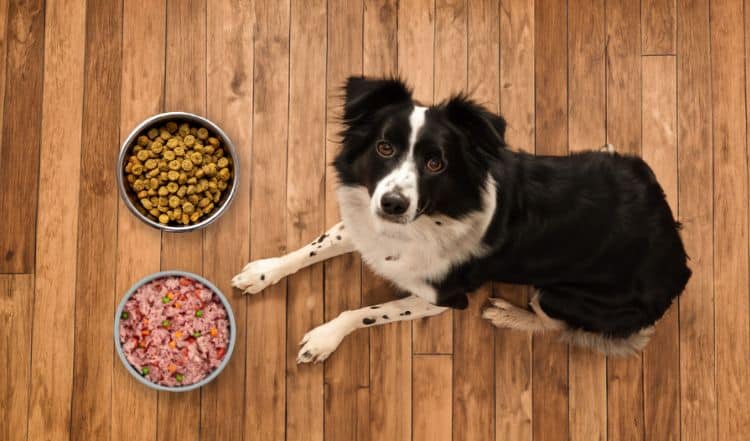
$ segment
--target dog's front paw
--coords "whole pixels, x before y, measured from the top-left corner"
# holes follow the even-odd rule
[[[328,358],[332,352],[336,350],[347,333],[336,321],[331,321],[315,328],[308,332],[300,342],[301,348],[298,354],[297,363],[322,362]]]
[[[284,275],[281,258],[275,257],[258,260],[248,263],[241,272],[232,279],[232,285],[246,293],[256,294],[270,285],[277,283]]]

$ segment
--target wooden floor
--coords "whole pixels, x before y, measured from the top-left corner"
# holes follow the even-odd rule
[[[387,0],[47,0],[0,0],[0,338],[0,440],[17,440],[499,440],[522,441],[747,440],[750,429],[750,325],[748,246],[747,38],[750,10],[741,0]],[[155,393],[134,381],[115,357],[111,324],[116,303],[134,281],[163,267],[198,271],[230,293],[229,279],[250,259],[272,256],[306,243],[338,219],[330,162],[336,152],[341,81],[350,74],[398,74],[414,86],[417,99],[433,103],[463,89],[509,120],[508,139],[515,149],[560,155],[612,142],[620,152],[642,155],[654,168],[681,223],[694,275],[685,293],[659,324],[654,342],[636,359],[609,359],[557,343],[555,336],[534,337],[493,329],[478,316],[485,298],[493,293],[522,302],[529,293],[518,287],[487,286],[474,295],[470,309],[415,323],[391,325],[351,334],[325,365],[295,365],[297,343],[307,330],[343,310],[389,298],[391,291],[352,255],[310,268],[257,296],[230,298],[240,327],[240,340],[228,368],[208,387],[186,394]],[[121,140],[143,118],[168,109],[206,114],[224,128],[240,148],[243,177],[238,198],[224,218],[204,231],[182,235],[160,234],[135,219],[118,198],[113,167]]]

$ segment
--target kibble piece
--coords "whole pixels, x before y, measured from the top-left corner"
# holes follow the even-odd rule
[[[149,143],[149,139],[147,136],[143,135],[142,135],[137,138],[137,142],[138,146],[144,147],[148,145]]]
[[[229,161],[227,158],[223,157],[222,157],[218,159],[216,165],[219,168],[225,168],[229,165]]]
[[[186,123],[184,123],[180,125],[179,130],[179,134],[184,137],[186,135],[190,133],[190,128],[188,124]]]
[[[222,191],[226,189],[228,186],[227,182],[226,180],[222,180],[217,183],[217,185],[218,189]]]
[[[200,199],[200,196],[196,194],[192,194],[194,195],[189,195],[187,199],[190,202],[194,205],[198,203]],[[183,208],[184,210],[184,207]]]
[[[203,153],[207,155],[211,155],[213,154],[215,150],[213,146],[209,145],[207,146],[205,146],[203,150]]]
[[[128,162],[125,167],[125,172],[128,173],[128,174],[132,172],[132,168],[133,164],[132,162]]]
[[[194,212],[195,210],[193,203],[189,202],[185,202],[182,206],[182,211],[187,214],[190,214]]]
[[[148,192],[144,190],[139,192],[138,193],[137,195],[139,199],[144,199],[148,197]]]
[[[180,206],[180,198],[176,196],[171,196],[168,203],[171,208],[175,208],[179,206]]]
[[[147,135],[149,139],[153,140],[159,136],[159,132],[158,129],[154,128],[153,128],[148,131]]]
[[[184,144],[189,147],[195,144],[195,137],[192,135],[188,135],[184,137]]]
[[[171,181],[175,181],[179,179],[180,175],[180,174],[178,171],[174,170],[170,170],[167,174],[167,178]]]
[[[165,127],[169,133],[173,134],[177,131],[178,127],[176,122],[171,121],[166,123]]]
[[[178,179],[178,183],[181,185],[186,183],[187,179],[187,175],[185,172],[181,172],[183,173],[180,173]]]
[[[193,162],[190,161],[190,160],[184,159],[186,160],[183,160],[181,165],[183,170],[188,171],[192,170],[193,168]]]
[[[158,162],[154,159],[148,159],[144,164],[146,169],[151,170],[157,168],[158,164]]]
[[[198,129],[197,134],[198,139],[203,140],[204,140],[208,139],[209,135],[209,134],[208,130],[204,127],[202,127]]]
[[[174,151],[169,150],[165,150],[162,156],[165,159],[163,160],[169,161],[174,160],[176,156]]]
[[[150,155],[149,156],[149,151],[145,150],[140,150],[136,155],[137,159],[143,162],[149,159]]]
[[[182,147],[178,145],[178,146],[174,148],[174,152],[176,156],[183,156],[185,155],[185,151],[184,147]]]
[[[221,168],[217,174],[218,178],[222,181],[228,181],[231,175],[231,174],[228,168]]]
[[[179,205],[178,207],[174,208],[173,213],[175,217],[176,220],[180,219],[182,215],[182,209]]]
[[[199,152],[198,153],[197,151],[190,154],[190,159],[193,164],[197,165],[201,164],[201,163],[203,159],[203,155]]]
[[[202,168],[200,169],[198,169],[195,173],[195,177],[198,178],[202,178],[205,174]]]
[[[217,138],[213,137],[209,137],[208,140],[208,142],[211,146],[216,147],[219,145],[219,141]]]
[[[135,164],[131,169],[131,173],[136,176],[140,176],[143,172],[143,166],[140,164]]]
[[[156,190],[159,186],[159,180],[154,177],[155,178],[151,178],[149,182],[150,184],[150,189]]]
[[[166,214],[161,214],[159,217],[159,222],[163,224],[167,224],[169,221],[169,216]]]
[[[159,176],[158,177],[160,182],[166,182],[168,179],[168,173],[166,172],[160,172]]]
[[[156,191],[153,189],[149,189],[147,192],[148,195],[150,196],[154,196],[156,195]]]
[[[200,218],[202,214],[203,213],[198,212],[195,212],[190,216],[190,220],[193,222],[197,222]]]
[[[167,128],[164,128],[160,130],[160,138],[164,140],[165,141],[171,138],[171,135],[168,130],[165,129]]]
[[[151,170],[145,175],[150,178],[154,178],[158,176],[160,173],[160,169],[158,168]]]
[[[165,196],[169,194],[167,187],[159,187],[158,192],[159,196]]]
[[[207,206],[211,203],[211,200],[208,198],[203,197],[199,202],[198,205],[201,208],[203,208]]]
[[[145,184],[144,180],[138,179],[136,179],[132,187],[135,191],[139,192],[145,189]]]
[[[169,182],[166,187],[169,193],[176,193],[179,187],[177,183],[175,182]]]
[[[203,209],[204,214],[207,214],[213,211],[214,207],[214,203],[211,203]]]
[[[140,200],[142,206],[147,210],[151,210],[153,207],[151,201],[145,198],[144,198]]]
[[[170,170],[179,170],[181,165],[181,161],[177,160],[173,160],[168,163],[168,166]]]
[[[158,217],[160,214],[158,208],[152,208],[149,212],[151,215],[158,218]]]

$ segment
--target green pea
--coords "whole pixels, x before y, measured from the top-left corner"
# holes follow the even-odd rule
[[[200,331],[196,331],[191,335],[195,338],[197,338],[201,336],[201,335]]]
[[[148,375],[150,371],[149,367],[143,367],[141,371],[141,372],[143,376]]]
[[[202,317],[203,317],[203,312],[202,310],[198,310],[195,312],[195,316],[199,318]]]
[[[166,296],[162,298],[162,303],[165,304],[169,303],[170,299]]]
[[[129,313],[127,311],[123,311],[121,315],[121,319],[123,320],[127,320],[129,317]]]
[[[170,322],[169,320],[165,320],[162,322],[162,326],[166,328],[170,326]]]
[[[181,383],[183,380],[183,375],[178,373],[178,374],[175,375],[175,377],[176,381]]]

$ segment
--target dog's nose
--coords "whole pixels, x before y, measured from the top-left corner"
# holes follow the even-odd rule
[[[381,198],[381,207],[384,213],[391,215],[401,215],[405,213],[409,206],[410,202],[404,195],[398,192],[392,191],[384,194]]]

